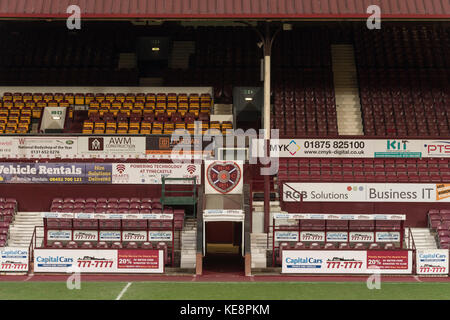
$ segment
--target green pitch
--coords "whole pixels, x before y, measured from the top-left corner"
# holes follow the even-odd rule
[[[68,290],[65,282],[0,282],[0,300],[25,300],[29,299],[36,300],[115,300],[120,296],[120,300],[207,300],[211,299],[236,300],[250,299],[254,300],[311,300],[415,300],[419,299],[432,300],[450,300],[450,283],[405,283],[381,282],[381,289],[369,290],[363,282],[344,282],[340,283],[328,282],[212,282],[205,283],[179,282],[132,282],[125,291],[128,282],[81,282],[81,289]]]

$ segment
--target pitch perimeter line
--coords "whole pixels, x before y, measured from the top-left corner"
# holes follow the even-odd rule
[[[132,282],[128,282],[126,286],[124,287],[115,300],[120,300],[121,298],[128,289],[131,286]]]

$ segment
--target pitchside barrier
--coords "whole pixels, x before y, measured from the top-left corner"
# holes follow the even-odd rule
[[[439,249],[416,250],[411,231],[409,230],[406,249],[404,239],[405,229],[404,225],[405,215],[349,215],[327,214],[299,214],[277,213],[273,215],[272,235],[272,263],[275,267],[277,251],[283,273],[316,274],[367,274],[371,273],[392,274],[445,275],[449,275],[449,249]],[[379,244],[390,243],[397,243],[399,247],[393,246],[388,250],[368,249],[363,247],[351,249],[350,243],[375,243]],[[306,249],[305,243],[319,243],[348,244],[344,249],[334,250]],[[351,224],[352,220],[357,227],[353,230]],[[314,225],[310,221],[323,222]],[[365,226],[364,222],[371,222]],[[381,225],[377,229],[377,222]]]

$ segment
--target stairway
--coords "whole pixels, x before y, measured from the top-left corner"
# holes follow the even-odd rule
[[[171,55],[169,59],[169,68],[174,69],[189,69],[189,60],[191,54],[195,53],[195,41],[174,41],[172,50]]]
[[[185,218],[185,223],[181,235],[181,257],[180,268],[187,268],[191,269],[196,267],[196,257],[197,227],[197,223],[196,218]]]
[[[30,244],[34,230],[35,226],[43,226],[43,219],[40,212],[17,212],[13,222],[10,226],[9,233],[9,237],[7,245],[13,247],[28,247]],[[39,228],[37,234],[39,242],[37,242],[37,246],[40,246],[44,237],[43,228]]]
[[[437,249],[437,244],[435,240],[435,236],[431,231],[430,229],[426,228],[411,228],[411,233],[413,237],[416,248],[417,249]],[[406,229],[405,232],[405,239],[407,245],[408,243],[408,229]]]
[[[337,111],[338,129],[339,135],[363,135],[363,127],[361,113],[361,107],[360,103],[359,90],[353,45],[332,45],[332,63],[334,78],[335,95],[336,101]]]
[[[264,233],[264,201],[252,201],[253,209],[252,230],[250,243],[251,247],[251,268],[267,268],[267,252],[272,250],[272,232],[268,233]],[[273,224],[273,214],[282,212],[279,201],[270,201],[270,224]],[[296,220],[284,220],[278,219],[276,223],[286,225],[296,225]]]

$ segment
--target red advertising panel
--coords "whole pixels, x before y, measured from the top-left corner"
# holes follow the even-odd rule
[[[408,270],[410,266],[409,252],[405,250],[403,251],[372,251],[368,250],[367,253],[367,265],[368,269],[375,267],[381,270]]]
[[[159,269],[161,265],[159,260],[160,255],[159,250],[118,250],[118,269]]]

